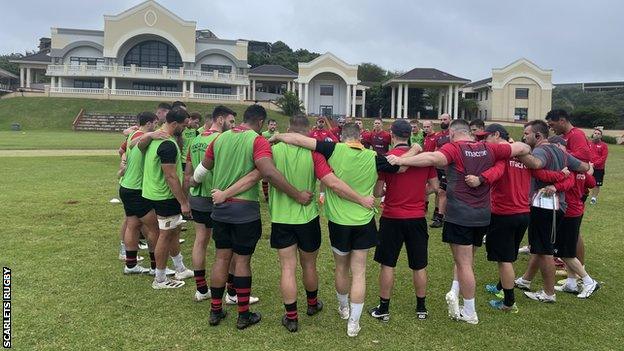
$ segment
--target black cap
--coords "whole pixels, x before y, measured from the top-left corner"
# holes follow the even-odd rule
[[[478,137],[486,138],[485,137],[496,132],[499,132],[501,138],[507,140],[508,140],[509,136],[509,134],[505,128],[500,124],[496,123],[492,123],[494,124],[489,124],[485,129],[484,131],[478,132],[474,134]]]
[[[412,132],[412,128],[408,121],[406,120],[400,119],[402,120],[398,120],[394,121],[391,127],[391,133],[400,138],[408,138],[410,137]]]

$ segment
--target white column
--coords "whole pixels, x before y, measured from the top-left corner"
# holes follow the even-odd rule
[[[254,80],[256,79],[252,80],[252,100],[256,100],[256,80]]]
[[[391,107],[390,118],[395,118],[395,109],[396,105],[395,98],[395,88],[394,86],[390,86],[391,90]]]
[[[310,113],[309,108],[309,104],[308,106],[309,100],[309,84],[310,84],[309,82],[304,84],[304,91],[305,89],[304,98],[304,107],[307,115],[308,114]]]
[[[182,83],[182,95],[185,96],[186,96],[187,88],[187,83],[188,82],[184,81]]]
[[[243,100],[247,100],[248,86],[244,86],[243,89]]]
[[[458,108],[459,90],[459,86],[455,86],[454,89],[454,102],[453,117],[454,119],[458,119]]]
[[[194,81],[190,81],[189,84],[190,82],[190,94],[194,94]],[[237,91],[238,93],[238,88],[239,88],[237,85]]]
[[[405,84],[404,93],[404,103],[403,118],[407,118],[408,116],[408,97],[409,85],[407,84]]]
[[[300,81],[298,84],[298,89],[297,94],[299,98],[299,100],[303,102],[303,85]]]
[[[104,77],[104,89],[108,89],[109,88],[108,77]],[[54,80],[52,81],[53,83],[54,86]]]
[[[24,74],[25,76],[24,68],[22,67],[20,67],[20,87],[24,87],[25,85],[25,79]]]
[[[57,83],[58,88],[62,88],[62,77],[58,77],[58,83],[57,81],[58,85]]]
[[[440,88],[438,91],[438,115],[441,115],[442,113],[443,108],[442,101],[442,91]]]
[[[51,88],[55,88],[55,85],[56,77],[52,76],[54,77],[51,77]]]
[[[366,98],[366,89],[363,89],[362,92],[362,117],[366,117]]]
[[[30,88],[31,84],[31,68],[27,68],[26,73],[26,87]]]
[[[345,116],[350,116],[350,108],[351,90],[351,85],[347,84],[346,86],[345,103]]]
[[[402,114],[403,101],[402,96],[403,98],[403,84],[399,84],[397,93],[397,107],[396,116],[397,118],[401,118]]]
[[[356,115],[356,98],[357,86],[355,85],[353,85],[352,90],[352,110],[352,116],[355,117]]]
[[[452,102],[453,86],[451,85],[450,84],[448,88],[447,99],[447,103],[446,105],[447,107],[445,112],[449,114],[451,113],[452,109]]]
[[[116,79],[117,78],[113,77],[111,79],[111,86],[112,92],[110,93],[114,94],[116,89]],[[59,88],[60,86],[60,79],[59,81]]]
[[[236,88],[236,99],[239,100],[241,99],[240,89],[241,87],[237,85]]]

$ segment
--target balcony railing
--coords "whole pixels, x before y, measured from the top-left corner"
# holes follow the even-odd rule
[[[106,89],[84,88],[58,87],[50,87],[48,92],[55,94],[95,95],[107,95],[114,99],[115,96],[136,97],[151,97],[160,98],[183,99],[186,95],[189,99],[204,100],[220,100],[231,101],[242,100],[242,95],[195,93],[187,92],[185,95],[183,92],[175,91],[159,91],[141,90],[119,89]]]
[[[143,78],[154,79],[195,81],[201,82],[224,83],[242,85],[249,85],[249,76],[232,73],[223,73],[216,71],[187,70],[182,68],[177,69],[173,69],[165,67],[158,68],[140,67],[133,65],[129,66],[109,65],[67,65],[48,65],[46,75],[51,76],[76,77],[104,77],[127,78]]]

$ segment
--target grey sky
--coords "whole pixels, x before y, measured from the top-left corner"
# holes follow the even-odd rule
[[[412,1],[316,0],[312,1],[242,0],[159,0],[161,4],[186,20],[195,20],[199,29],[211,29],[219,38],[230,39],[240,38],[267,41],[283,40],[293,49],[302,48],[322,53],[329,50],[349,63],[374,62],[389,70],[406,71],[414,67],[433,67],[474,81],[490,76],[492,67],[502,67],[520,57],[525,57],[543,68],[553,69],[553,82],[624,80],[624,24],[621,18],[624,8],[623,1],[540,1],[528,0],[518,1],[482,0],[460,1]],[[116,14],[138,4],[141,0],[62,0],[14,1],[2,0],[2,20],[0,24],[0,53],[21,52],[35,49],[39,37],[50,36],[50,27],[103,29],[103,14]]]

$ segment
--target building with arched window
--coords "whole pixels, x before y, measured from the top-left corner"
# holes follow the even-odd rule
[[[117,15],[104,16],[104,31],[61,28],[51,28],[51,46],[49,52],[37,54],[37,63],[30,56],[14,61],[20,64],[22,87],[31,88],[32,77],[43,70],[49,79],[48,92],[53,96],[76,95],[104,95],[108,97],[148,98],[161,97],[172,99],[225,100],[241,100],[246,98],[246,88],[249,84],[247,58],[248,42],[244,40],[229,40],[219,39],[210,32],[197,30],[196,22],[184,20],[154,1],[148,0]]]

